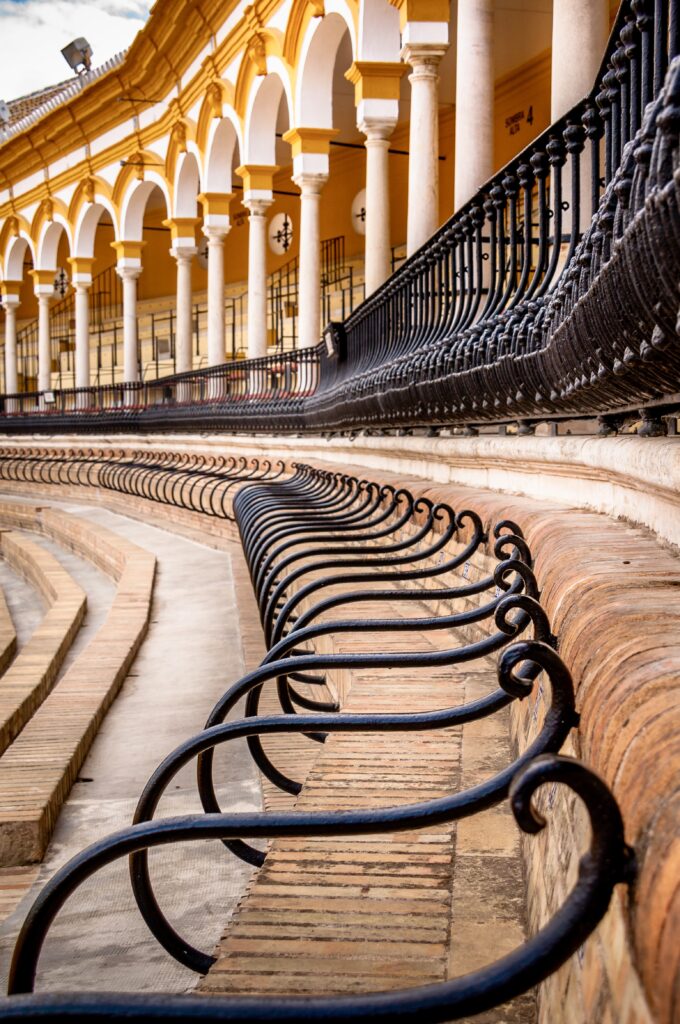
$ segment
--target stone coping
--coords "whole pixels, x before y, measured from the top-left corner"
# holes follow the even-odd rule
[[[629,435],[610,437],[576,436],[548,437],[526,436],[428,437],[359,436],[355,439],[287,436],[209,435],[62,435],[58,437],[0,435],[2,447],[87,448],[110,445],[117,448],[139,448],[180,451],[203,451],[212,455],[252,454],[263,457],[314,462],[321,460],[345,471],[347,465],[371,469],[377,474],[385,471],[408,476],[418,476],[440,483],[455,483],[560,503],[620,517],[653,530],[661,540],[680,548],[680,437],[645,438]]]

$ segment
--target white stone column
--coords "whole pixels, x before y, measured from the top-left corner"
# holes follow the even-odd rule
[[[176,246],[170,250],[177,263],[176,321],[175,332],[175,368],[178,373],[189,372],[192,368],[192,261],[198,250],[195,246]]]
[[[439,169],[438,164],[439,150],[438,99],[439,63],[447,47],[434,44],[418,43],[407,43],[402,50],[403,59],[413,68],[409,78],[411,85],[407,242],[407,255],[413,254],[434,232],[439,225]]]
[[[14,395],[18,390],[17,343],[17,312],[20,300],[18,295],[3,295],[3,303],[5,314],[5,393]]]
[[[89,323],[89,293],[92,281],[78,280],[74,284],[75,290],[75,384],[77,388],[86,388],[90,386],[90,346]]]
[[[267,318],[266,249],[267,245],[266,228],[266,213],[273,200],[269,199],[249,197],[243,201],[249,211],[248,294],[248,359],[258,358],[267,355]]]
[[[493,128],[494,92],[494,0],[458,0],[456,90],[454,209],[458,209],[477,192],[479,188],[492,174],[494,169],[493,152],[494,147]]]
[[[605,50],[609,32],[609,0],[553,0],[551,96],[551,120],[555,121],[587,95],[592,87]]]
[[[229,229],[205,226],[202,231],[208,240],[208,279],[207,312],[208,320],[207,327],[208,365],[213,367],[225,363],[225,296],[224,273],[224,242]]]
[[[137,332],[137,280],[143,268],[135,266],[120,266],[115,268],[123,283],[123,349],[124,383],[136,383],[139,379]]]
[[[294,176],[294,180],[301,190],[299,269],[298,319],[300,348],[309,348],[317,345],[321,337],[321,261],[319,215],[320,193],[327,179],[327,175],[315,173],[302,173]]]
[[[389,141],[395,125],[393,121],[373,122],[365,121],[358,127],[365,136],[366,158],[366,210],[365,233],[365,293],[367,297],[387,279],[391,272],[390,227],[389,159]]]
[[[38,390],[42,392],[51,390],[51,359],[50,308],[54,294],[52,289],[46,290],[49,286],[36,286],[38,305]]]

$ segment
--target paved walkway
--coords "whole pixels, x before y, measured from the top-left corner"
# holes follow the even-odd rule
[[[242,674],[243,663],[229,555],[103,509],[60,503],[59,507],[114,531],[157,555],[158,567],[151,626],[140,653],[91,750],[65,806],[34,886],[0,928],[0,967],[4,981],[15,936],[35,893],[62,863],[91,842],[130,823],[138,795],[147,778],[169,750],[202,726],[211,706],[228,684]],[[194,986],[197,977],[166,955],[142,924],[130,892],[126,860],[106,869],[84,885],[62,910],[44,949],[37,990],[93,990],[186,991]],[[251,874],[247,867],[224,852],[220,843],[208,843],[155,851],[150,862],[160,902],[182,934],[206,950],[212,950]],[[260,807],[260,789],[245,746],[233,743],[218,763],[219,793],[233,810],[250,810]],[[194,769],[190,766],[177,777],[174,790],[163,799],[158,815],[188,814],[200,808],[194,781]]]

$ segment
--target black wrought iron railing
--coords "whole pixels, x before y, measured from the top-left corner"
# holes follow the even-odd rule
[[[212,493],[223,495],[207,514],[219,508],[236,518],[270,648],[261,666],[234,684],[214,706],[204,729],[171,752],[148,781],[138,802],[133,824],[80,853],[52,877],[29,912],[15,947],[3,1016],[30,1020],[48,1016],[81,1019],[94,1012],[115,1019],[167,1014],[188,1020],[402,1020],[417,1022],[455,1020],[497,1006],[546,978],[573,954],[605,914],[614,886],[634,879],[635,857],[625,842],[620,812],[607,787],[582,764],[557,754],[577,719],[571,677],[555,650],[549,622],[539,602],[530,549],[516,524],[498,521],[491,542],[493,568],[471,583],[463,569],[489,541],[477,515],[414,497],[407,491],[300,466],[285,477],[265,465],[216,464],[206,459],[153,454],[69,453],[0,451],[0,476],[9,480],[110,487],[158,501],[161,494],[179,505],[205,472]],[[256,844],[262,838],[323,836],[344,837],[418,829],[467,817],[508,799],[520,829],[533,834],[545,826],[531,799],[545,782],[565,784],[586,804],[593,834],[572,889],[550,921],[519,948],[481,970],[441,984],[359,996],[303,999],[262,995],[232,998],[90,994],[32,995],[41,951],[53,920],[72,892],[89,876],[120,857],[129,857],[131,883],[137,906],[156,940],[181,964],[201,974],[210,970],[215,957],[191,944],[166,918],[154,887],[147,851],[168,843],[220,838],[230,854],[259,865],[267,856]],[[301,783],[283,772],[260,742],[263,736],[300,733],[310,742],[323,742],[336,734],[431,731],[487,718],[530,694],[541,672],[549,697],[544,721],[531,745],[511,763],[479,784],[432,799],[364,810],[237,813],[220,808],[213,779],[213,752],[236,739],[245,738],[259,770],[278,788],[296,794]],[[414,713],[348,713],[324,696],[327,676],[340,669],[408,669],[414,677],[433,668],[471,662],[498,652],[498,686],[485,697],[453,707]],[[348,639],[364,631],[404,635],[443,632],[445,642],[420,648],[416,639],[382,653],[351,652],[343,640],[343,653],[316,652],[317,638],[341,633]],[[180,769],[196,760],[197,784],[204,814],[156,819],[158,803]],[[370,618],[360,607],[385,596],[405,610],[399,617]],[[258,715],[261,688],[276,685],[282,714]],[[226,722],[229,711],[245,696],[245,717]],[[486,623],[485,635],[475,640],[465,631]],[[319,695],[306,698],[298,688],[303,682]]]
[[[49,423],[58,428],[67,423],[73,424],[73,430],[101,430],[102,415],[107,416],[107,422],[121,429],[131,425],[141,413],[159,423],[177,422],[177,429],[186,429],[199,408],[205,425],[218,428],[228,417],[233,429],[239,429],[246,418],[254,428],[267,429],[269,412],[276,407],[292,422],[297,412],[301,424],[302,402],[318,387],[319,353],[315,348],[278,353],[258,360],[236,361],[213,368],[128,384],[112,384],[89,388],[57,390],[48,393],[34,392],[3,396],[3,424],[22,424],[28,432],[38,420],[45,429]]]
[[[319,345],[317,387],[302,404],[287,406],[277,391],[268,408],[256,406],[240,421],[243,429],[334,431],[455,426],[473,431],[486,424],[518,423],[523,432],[542,420],[599,419],[603,432],[617,430],[624,421],[639,421],[641,434],[664,432],[664,417],[680,411],[680,350],[677,327],[680,250],[677,243],[680,215],[675,179],[679,164],[680,104],[680,0],[623,0],[593,90],[501,170],[417,252],[402,263],[386,283],[328,333],[328,345]],[[155,410],[140,409],[117,426],[151,430],[159,422]],[[27,430],[22,418],[4,416],[4,429]],[[207,412],[197,405],[193,423],[199,426]],[[223,426],[233,430],[234,420],[225,406]],[[35,415],[31,429],[44,429]],[[192,420],[171,423],[178,430]]]
[[[307,405],[307,422],[320,428],[412,424],[474,424],[615,414],[655,407],[677,408],[680,389],[680,357],[676,327],[678,304],[671,282],[678,276],[677,205],[673,174],[678,165],[678,101],[680,69],[677,65],[679,5],[672,1],[623,3],[592,93],[509,163],[343,324],[343,357],[322,360],[319,392]]]

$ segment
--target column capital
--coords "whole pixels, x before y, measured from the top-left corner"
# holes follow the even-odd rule
[[[418,78],[438,78],[439,64],[447,49],[447,46],[436,43],[408,42],[403,47],[401,53],[403,60],[413,68],[409,79]]]
[[[293,158],[305,154],[329,154],[331,140],[339,133],[337,129],[296,127],[290,129],[282,135],[282,140],[290,144]]]
[[[121,240],[110,243],[116,253],[118,266],[121,267],[137,267],[141,272],[141,253],[146,243],[143,241]]]
[[[176,244],[170,248],[170,254],[179,263],[190,263],[196,255],[198,251],[197,246],[181,245]]]
[[[116,265],[116,272],[122,280],[137,280],[142,271],[142,267],[140,266]]]
[[[407,71],[406,64],[399,62],[355,61],[345,73],[344,77],[355,86],[355,106],[366,100],[399,100],[400,92],[400,80]]]
[[[95,260],[94,258],[78,257],[68,257],[67,261],[72,269],[72,278],[74,285],[79,281],[87,281],[91,282],[92,271]]]
[[[54,298],[54,288],[55,270],[45,270],[33,269],[28,272],[33,279],[34,285],[34,293],[39,298]]]
[[[86,279],[84,277],[80,277],[77,281],[74,281],[74,289],[77,294],[81,294],[89,291],[92,284],[92,278],[90,277]]]
[[[278,166],[270,165],[248,165],[244,164],[236,169],[236,174],[243,179],[243,202],[247,207],[249,200],[267,200],[271,202],[273,198],[273,180],[275,173],[279,170]]]
[[[207,238],[209,247],[218,245],[223,246],[226,237],[230,230],[231,225],[229,223],[225,226],[204,225],[202,229],[203,235]]]
[[[195,246],[196,236],[196,228],[200,222],[200,218],[192,217],[176,217],[166,219],[162,222],[164,226],[170,229],[172,242],[175,248],[188,246]]]
[[[328,174],[316,172],[302,171],[293,175],[293,182],[300,188],[303,195],[319,195],[328,179]]]
[[[366,146],[375,143],[387,143],[391,137],[397,122],[390,119],[382,119],[364,118],[357,126],[360,132],[366,136]]]
[[[243,204],[249,211],[251,216],[260,217],[264,217],[268,209],[273,204],[273,197],[269,198],[257,197],[258,198],[251,197],[243,200]]]
[[[2,297],[3,304],[7,309],[9,306],[16,307],[20,304],[20,293],[22,285],[21,281],[4,280],[0,285],[0,293]]]
[[[402,35],[410,23],[448,23],[449,13],[449,0],[389,0],[399,10],[400,20],[400,27]]]
[[[198,200],[202,207],[204,224],[202,230],[205,235],[207,228],[228,232],[230,227],[230,205],[235,194],[231,192],[225,193],[204,192],[198,195]]]

